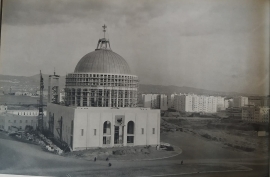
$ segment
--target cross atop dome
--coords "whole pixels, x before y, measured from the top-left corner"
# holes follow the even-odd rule
[[[105,39],[105,34],[107,26],[105,24],[101,27],[103,27],[104,37]]]
[[[100,39],[99,39],[96,50],[104,49],[111,50],[110,45],[110,44],[109,40],[105,38],[105,34],[107,26],[105,24],[102,26],[104,34],[104,38]]]

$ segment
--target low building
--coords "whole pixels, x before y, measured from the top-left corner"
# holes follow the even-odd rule
[[[39,111],[37,110],[7,110],[7,113],[21,116],[37,116],[39,115]],[[48,115],[47,114],[47,111],[44,111],[44,116]]]
[[[242,120],[250,122],[269,122],[269,108],[267,107],[259,107],[251,105],[249,105],[242,108]]]
[[[233,118],[239,118],[240,119],[242,115],[242,109],[238,107],[230,107],[226,109],[226,115]]]
[[[37,120],[39,113],[40,112],[36,109],[30,110],[8,110],[8,107],[3,105],[1,105],[0,108],[0,129],[7,131],[9,131],[13,128],[11,127],[17,127],[15,128],[24,130],[27,125],[31,126],[35,129],[37,126]],[[44,120],[46,120],[47,111],[44,111]]]
[[[6,112],[7,110],[7,106],[5,105],[0,105],[0,113]]]
[[[8,113],[3,113],[1,114],[0,115],[0,129],[5,131],[9,131],[13,128],[11,127],[16,127],[18,129],[24,130],[27,125],[30,126],[32,126],[35,130],[37,126],[37,117],[35,116],[20,116]]]

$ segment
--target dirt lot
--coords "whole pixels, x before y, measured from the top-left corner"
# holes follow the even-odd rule
[[[169,150],[161,150],[163,149],[158,150],[154,147],[148,146],[143,147],[141,146],[137,146],[135,147],[121,147],[105,148],[91,149],[79,151],[69,152],[71,153],[65,153],[64,156],[69,157],[81,158],[84,159],[92,161],[96,158],[95,157],[99,160],[104,160],[107,158],[110,160],[131,160],[129,159],[136,160],[148,160],[160,158],[164,158],[177,155],[181,153],[182,150],[178,147],[172,146],[173,148]]]
[[[266,154],[268,150],[268,137],[258,137],[258,135],[256,130],[265,128],[265,125],[259,126],[255,124],[243,122],[242,120],[230,119],[207,118],[193,117],[183,117],[179,118],[171,117],[163,117],[161,123],[161,132],[182,132],[190,134],[211,141],[220,143],[224,148],[232,148],[235,150],[262,154]]]

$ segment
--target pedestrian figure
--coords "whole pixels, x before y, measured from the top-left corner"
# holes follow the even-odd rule
[[[181,165],[183,165],[183,159],[181,162]]]
[[[94,161],[96,161],[97,160],[95,156]]]
[[[108,157],[107,156],[106,161],[109,161]]]
[[[107,164],[109,165],[110,168],[112,164],[111,163]]]

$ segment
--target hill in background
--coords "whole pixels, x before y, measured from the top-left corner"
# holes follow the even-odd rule
[[[240,95],[247,96],[251,96],[252,94],[239,93],[235,92],[225,92],[215,91],[191,87],[181,86],[183,87],[169,85],[171,86],[155,85],[145,84],[141,84],[140,83],[138,92],[141,93],[162,93],[166,94],[177,93],[191,93],[205,95],[211,95],[232,96]],[[0,75],[0,83],[1,89],[0,87],[1,92],[5,92],[6,93],[10,92],[10,88],[11,88],[11,92],[19,91],[23,91],[23,90],[31,92],[35,92],[40,89],[39,88],[40,76],[38,73],[37,75],[26,77],[28,76],[18,76]],[[43,74],[45,89],[46,90],[47,90],[48,84],[48,76],[50,75],[44,74]],[[60,79],[60,88],[64,88],[65,86],[65,76],[61,76]]]

